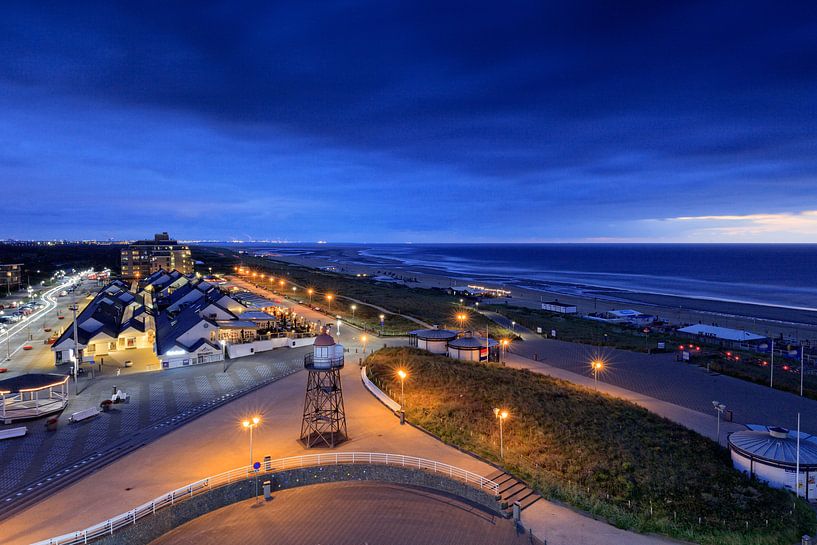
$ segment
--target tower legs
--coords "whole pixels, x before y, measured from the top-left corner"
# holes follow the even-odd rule
[[[347,430],[344,409],[340,372],[339,368],[324,370],[309,369],[306,390],[300,440],[306,448],[321,447],[333,448],[347,439]]]

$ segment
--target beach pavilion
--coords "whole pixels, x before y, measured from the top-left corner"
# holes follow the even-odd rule
[[[14,377],[0,381],[0,419],[5,425],[14,421],[35,418],[60,411],[67,405],[67,383],[70,375],[51,373],[32,373]]]
[[[409,332],[410,346],[426,350],[435,354],[448,354],[448,342],[457,338],[459,332],[443,329],[422,329]]]
[[[811,502],[817,501],[817,437],[801,432],[798,445],[797,432],[779,427],[748,424],[746,430],[731,433],[728,438],[729,449],[734,467],[738,470],[753,476],[775,488],[785,488],[791,491],[798,490],[800,496]]]
[[[499,361],[499,343],[493,339],[489,339],[469,335],[451,340],[447,344],[448,356],[455,359],[469,361]]]

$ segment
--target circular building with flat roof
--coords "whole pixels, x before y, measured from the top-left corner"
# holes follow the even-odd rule
[[[817,485],[814,480],[817,476],[817,437],[804,433],[800,433],[799,448],[799,464],[797,433],[781,427],[748,425],[748,430],[735,432],[729,435],[728,441],[731,457],[735,468],[759,479],[776,488],[784,488],[794,491],[799,488],[799,495],[809,500],[817,499]],[[799,475],[795,479],[799,465]]]
[[[422,329],[409,332],[410,344],[411,346],[426,350],[435,354],[448,354],[448,342],[457,338],[459,332],[443,329]]]
[[[67,383],[70,376],[56,373],[28,373],[0,381],[0,421],[7,424],[17,420],[22,420],[36,418],[60,411],[67,405]]]
[[[470,336],[465,336],[447,342],[447,348],[448,356],[455,359],[469,361],[498,361],[498,351],[499,343],[492,339]]]

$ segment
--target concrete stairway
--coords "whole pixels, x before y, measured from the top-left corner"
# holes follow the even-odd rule
[[[499,484],[499,492],[503,501],[507,502],[509,510],[516,501],[519,501],[522,511],[543,497],[511,475],[501,470],[496,470],[485,477]]]

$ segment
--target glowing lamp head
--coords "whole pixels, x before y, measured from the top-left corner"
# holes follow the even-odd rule
[[[400,379],[403,380],[407,377],[407,373],[402,369],[399,369],[397,373]]]

